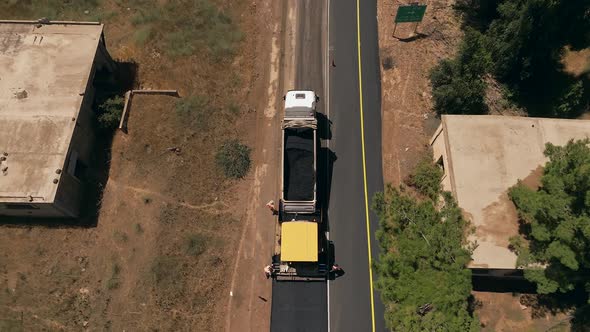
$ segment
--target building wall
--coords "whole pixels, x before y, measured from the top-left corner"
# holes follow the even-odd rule
[[[96,121],[96,116],[92,108],[95,95],[95,89],[93,85],[94,77],[98,67],[104,65],[104,58],[101,52],[97,50],[97,54],[87,84],[86,89],[79,114],[76,123],[66,160],[55,199],[55,204],[57,209],[63,212],[65,217],[78,217],[80,213],[80,207],[84,192],[85,187],[84,182],[84,172],[91,163],[93,153],[93,149],[96,139],[95,131]]]
[[[495,269],[475,268],[471,268],[472,276],[477,277],[487,277],[508,279],[515,279],[520,280],[524,279],[523,269]]]
[[[66,171],[61,174],[59,191],[57,191],[54,203],[56,209],[61,211],[63,217],[78,217],[80,214],[80,208],[84,191],[84,186],[82,181]]]
[[[438,164],[442,168],[444,172],[442,180],[441,179],[443,190],[451,192],[453,191],[451,180],[450,164],[449,157],[447,151],[445,136],[446,134],[443,128],[443,124],[441,123],[438,128],[430,142],[432,150],[434,162]]]
[[[85,190],[84,173],[89,165],[91,164],[94,151],[93,150],[96,140],[96,115],[92,108],[95,96],[94,79],[96,72],[105,66],[110,70],[113,69],[103,44],[101,43],[98,48],[90,75],[88,79],[83,101],[81,107],[76,123],[64,168],[62,172],[58,189],[56,193],[54,205],[56,211],[64,217],[78,217],[81,212],[81,204]]]
[[[55,200],[56,207],[63,212],[65,217],[75,217],[79,216],[81,202],[84,191],[84,173],[91,161],[92,155],[92,148],[95,142],[94,125],[94,114],[91,107],[93,96],[93,88],[90,88],[85,95],[86,96],[82,105],[73,135],[68,154],[60,179],[59,186],[56,193]]]
[[[30,204],[24,203],[0,203],[0,216],[25,217],[63,217],[64,213],[57,208],[53,203],[39,203],[35,202]]]

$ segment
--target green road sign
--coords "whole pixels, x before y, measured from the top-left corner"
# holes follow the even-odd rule
[[[399,6],[395,19],[395,23],[419,22],[421,22],[425,13],[427,5],[409,5],[405,6]]]

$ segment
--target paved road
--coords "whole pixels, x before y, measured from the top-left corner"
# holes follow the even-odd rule
[[[331,331],[372,331],[373,319],[375,324],[375,331],[384,331],[383,308],[378,293],[374,292],[374,310],[371,305],[365,198],[362,147],[361,142],[359,78],[357,45],[357,0],[331,0],[330,8],[329,45],[325,45],[326,37],[325,2],[317,0],[303,0],[298,3],[296,88],[315,90],[322,98],[317,110],[327,116],[332,123],[331,129],[322,128],[322,159],[331,153],[336,159],[326,172],[319,175],[326,190],[323,196],[328,209],[327,222],[335,251],[335,259],[345,270],[345,275],[328,283],[274,283],[271,331],[326,331],[329,327]],[[363,109],[366,161],[366,182],[369,201],[375,192],[383,189],[381,162],[381,129],[379,71],[375,0],[361,0],[359,10],[361,47]],[[377,229],[378,221],[374,214],[369,213],[371,234]],[[324,93],[324,73],[328,67],[329,91]],[[378,253],[376,239],[371,235],[371,245],[373,257]],[[326,47],[330,48],[330,59],[325,63]],[[336,67],[330,66],[333,58]]]
[[[272,294],[271,332],[322,332],[327,331],[328,327],[327,282],[274,282]],[[325,16],[324,1],[316,0],[302,0],[297,2],[297,33],[295,61],[297,66],[295,73],[295,87],[291,88],[314,90],[322,98],[318,104],[317,109],[320,114],[325,114],[324,71],[323,57],[325,56],[322,31]],[[322,146],[326,145],[326,141],[322,141]],[[320,133],[320,137],[326,136]]]
[[[276,332],[322,332],[327,331],[327,307],[326,286],[326,282],[273,282],[271,326],[271,331]]]
[[[357,20],[356,0],[331,0],[330,25],[330,40],[331,56],[336,66],[330,71],[330,118],[333,124],[331,147],[337,158],[334,164],[329,208],[330,238],[334,243],[336,261],[345,269],[345,275],[331,282],[329,286],[330,324],[332,331],[372,331],[372,316],[369,277],[369,258],[367,242],[367,229],[361,143],[359,81],[358,67]],[[369,198],[369,205],[375,192],[383,190],[381,155],[381,137],[380,90],[376,14],[376,0],[361,0],[359,13],[361,46],[362,86],[366,164],[367,193]],[[375,331],[384,331],[383,307],[378,293],[374,292],[374,309]],[[377,230],[378,220],[374,214],[370,213],[371,246],[373,258],[378,254],[377,242],[373,234]]]

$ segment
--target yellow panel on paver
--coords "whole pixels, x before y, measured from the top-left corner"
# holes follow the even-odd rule
[[[283,222],[281,232],[281,261],[288,262],[316,262],[318,259],[318,224],[314,222],[302,222],[291,221],[287,222]]]

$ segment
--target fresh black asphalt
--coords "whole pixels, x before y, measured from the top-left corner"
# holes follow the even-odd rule
[[[272,297],[271,332],[324,332],[328,330],[327,283],[322,281],[306,282],[273,282]],[[325,114],[325,97],[323,79],[324,66],[323,62],[322,35],[322,21],[324,17],[324,1],[316,0],[303,0],[298,2],[297,26],[298,34],[296,56],[297,67],[294,87],[287,87],[287,89],[312,90],[321,98],[316,110],[321,114]],[[317,136],[324,137],[321,125]],[[323,168],[319,162],[318,168]],[[326,146],[324,141],[321,146]],[[324,152],[323,148],[319,153]],[[323,192],[322,188],[317,189]]]
[[[330,323],[332,331],[371,331],[371,306],[369,276],[369,270],[362,157],[358,69],[357,24],[356,0],[331,0],[330,40],[335,67],[330,68],[330,118],[333,124],[331,148],[338,159],[334,162],[329,209],[330,237],[335,247],[335,260],[347,274],[330,283]],[[381,148],[381,105],[376,13],[376,0],[361,0],[359,13],[361,45],[363,107],[366,160],[367,191],[370,205],[374,194],[383,190]],[[374,292],[375,309],[374,314],[376,331],[384,331],[384,309],[378,292]],[[370,212],[371,247],[373,260],[378,256],[378,246],[374,234],[378,227],[378,220],[374,213]]]
[[[323,196],[328,207],[327,222],[334,248],[335,261],[346,271],[344,275],[330,282],[328,304],[326,283],[280,282],[273,283],[271,331],[326,331],[328,327],[328,306],[330,313],[330,331],[371,331],[371,308],[367,238],[361,140],[357,44],[357,22],[356,0],[330,0],[330,62],[325,65],[322,44],[323,0],[302,0],[299,4],[297,67],[296,89],[314,89],[322,99],[317,110],[326,115],[325,104],[327,95],[323,88],[323,74],[325,66],[329,66],[330,98],[329,119],[331,123],[330,134],[324,134],[331,140],[322,142],[323,151],[332,154],[333,165],[329,166],[327,181],[322,181],[323,190],[327,190],[329,194]],[[370,202],[375,192],[383,190],[381,159],[381,129],[379,68],[375,0],[361,0],[360,5],[362,80],[367,187]],[[383,315],[384,310],[378,292],[374,293],[376,331],[385,331]],[[373,260],[378,256],[378,247],[374,234],[378,226],[378,219],[370,212],[371,245]]]
[[[326,282],[282,282],[273,282],[271,326],[271,331],[276,332],[323,332],[327,331],[327,313]]]

